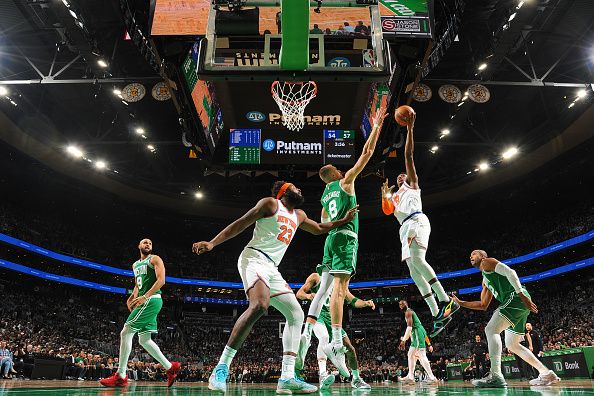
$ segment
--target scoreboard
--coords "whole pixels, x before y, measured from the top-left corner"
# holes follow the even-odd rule
[[[355,130],[303,130],[298,132],[254,129],[231,129],[229,147],[229,164],[311,164],[318,165],[330,163],[337,164],[351,164],[355,162]]]

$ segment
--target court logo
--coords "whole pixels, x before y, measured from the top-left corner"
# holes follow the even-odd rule
[[[348,58],[342,57],[335,57],[328,62],[328,66],[331,67],[349,67],[351,66],[350,61]]]
[[[265,151],[269,152],[274,150],[276,146],[276,144],[274,140],[270,139],[266,139],[263,143],[263,145],[262,146]]]
[[[257,123],[265,121],[266,117],[262,112],[256,111],[251,111],[246,114],[246,118],[250,121],[253,122],[257,122]]]

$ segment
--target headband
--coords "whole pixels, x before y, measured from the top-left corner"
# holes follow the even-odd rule
[[[287,183],[289,182],[283,184],[283,185],[278,192],[276,196],[276,199],[281,199],[284,195],[286,191],[289,187],[293,185],[292,183]]]

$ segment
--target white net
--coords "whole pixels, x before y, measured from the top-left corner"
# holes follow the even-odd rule
[[[290,130],[301,130],[304,126],[304,112],[305,108],[309,103],[317,94],[317,86],[314,81],[302,82],[288,82],[274,81],[271,87],[271,91],[273,98],[277,103],[282,114],[282,123]]]

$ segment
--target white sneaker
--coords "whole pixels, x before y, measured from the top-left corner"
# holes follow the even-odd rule
[[[329,388],[332,384],[334,384],[336,378],[335,375],[326,373],[324,374],[319,376],[319,389],[321,390],[325,390]]]
[[[301,334],[300,342],[296,358],[295,365],[296,370],[302,370],[304,366],[304,363],[307,352],[311,343],[311,335]]]
[[[539,374],[539,376],[538,377],[534,379],[529,381],[529,384],[535,386],[547,386],[562,380],[551,370],[550,370],[545,374]]]
[[[489,388],[503,388],[507,387],[506,381],[503,376],[498,375],[494,375],[490,372],[487,377],[480,379],[475,379],[471,380],[472,385],[476,387]]]
[[[350,378],[350,373],[346,364],[345,357],[346,347],[342,346],[342,347],[332,342],[323,347],[323,351],[332,362],[339,371],[340,375],[346,378]]]
[[[415,378],[405,377],[400,377],[399,376],[398,381],[404,385],[415,385],[416,383],[414,379]]]
[[[437,385],[439,382],[439,380],[435,377],[431,378],[428,378],[424,380],[423,379],[423,383],[431,385]]]
[[[356,379],[352,378],[354,379],[351,382],[351,387],[355,389],[364,390],[371,390],[371,386],[364,381],[364,380],[360,378]]]

